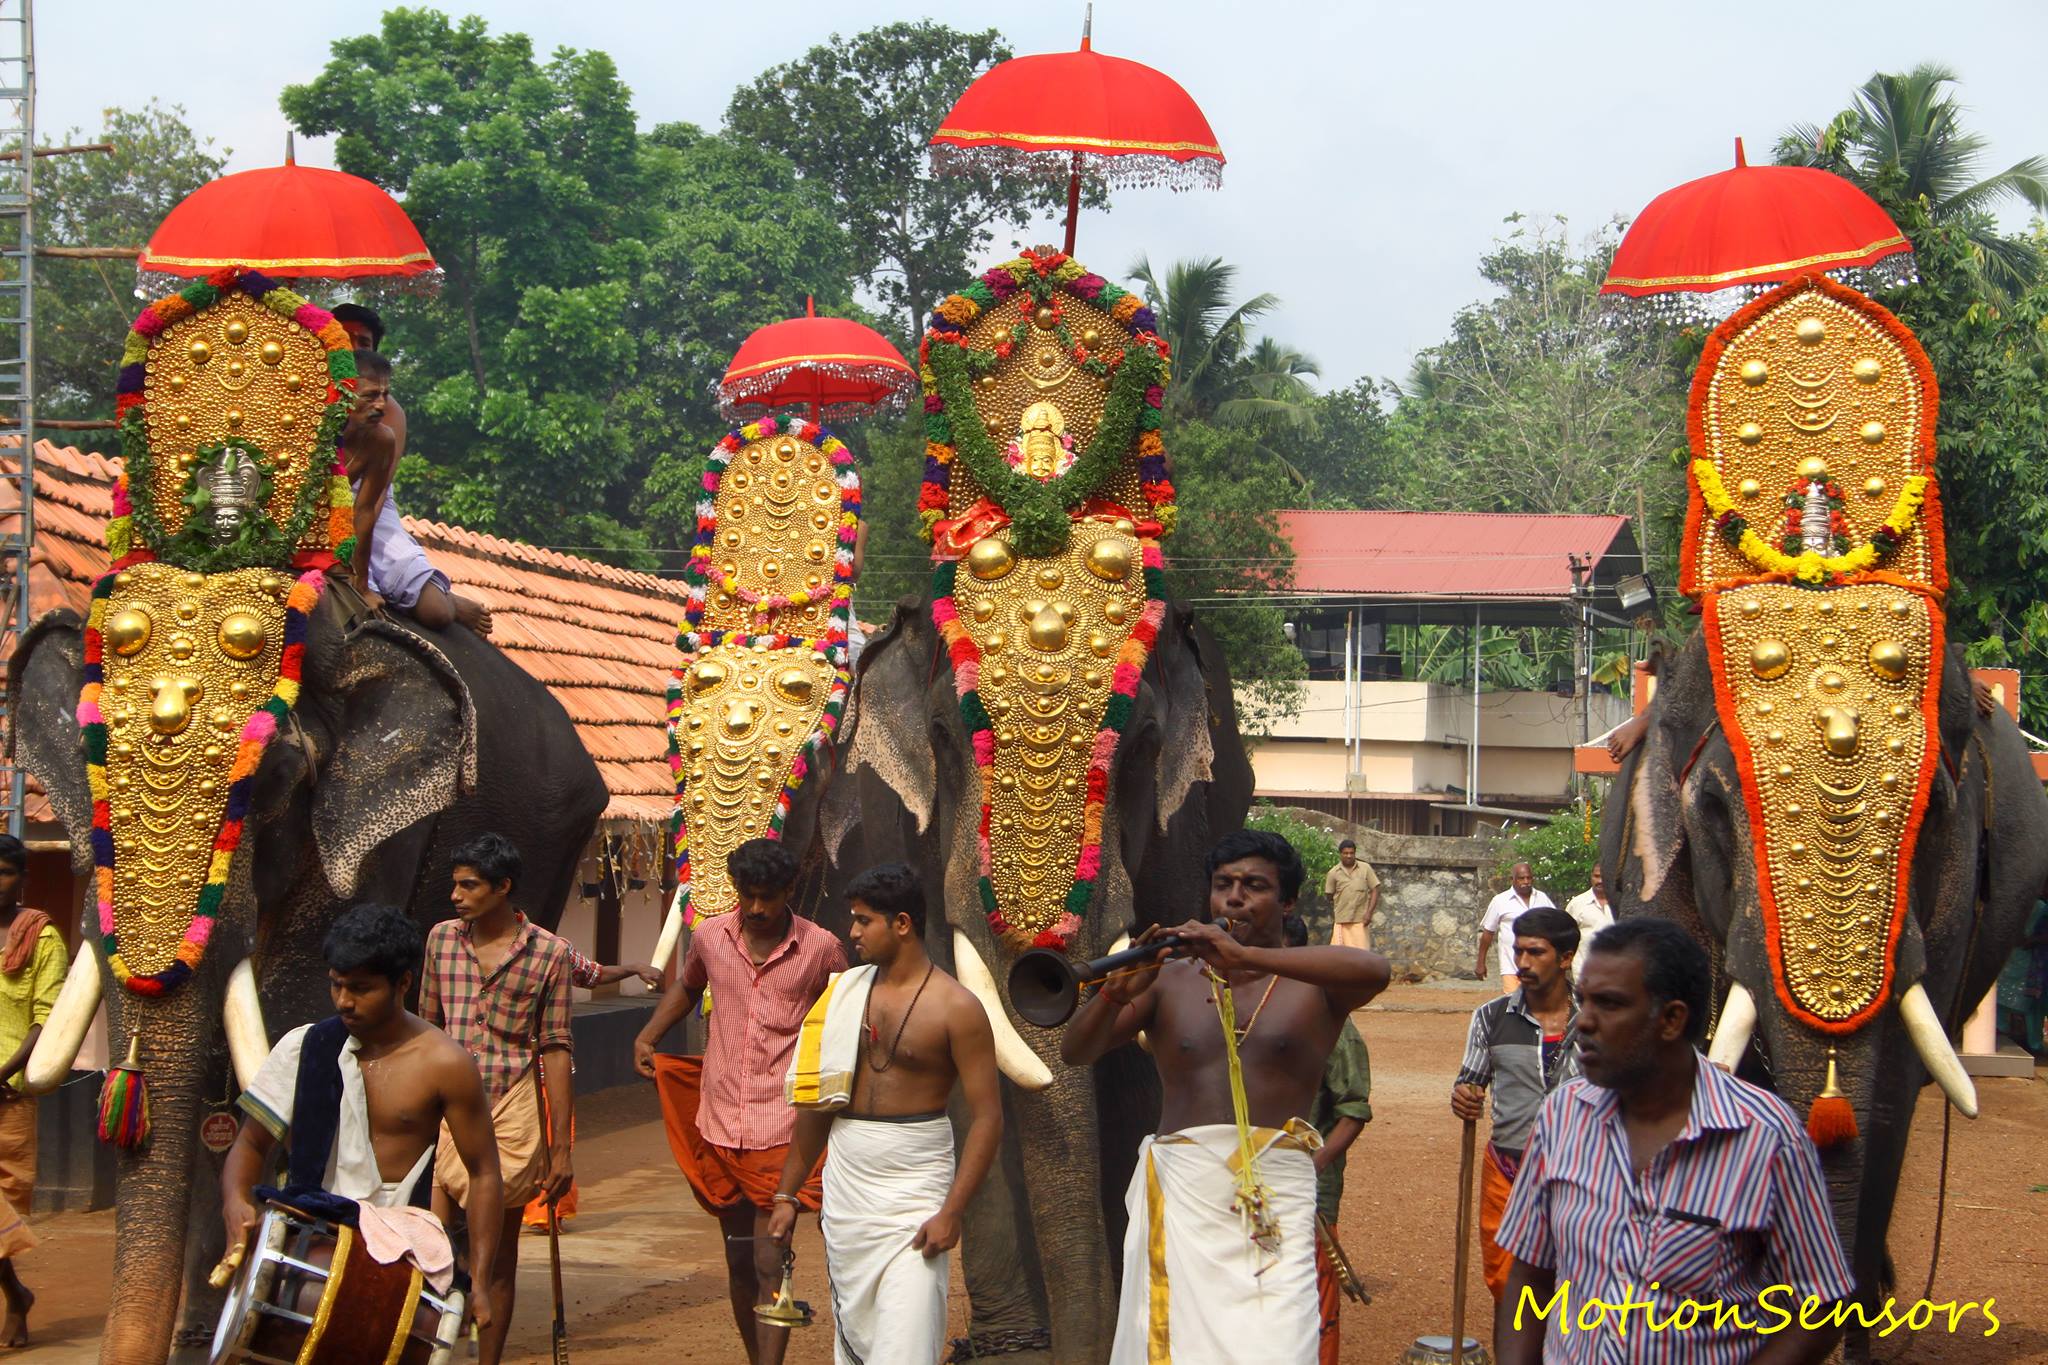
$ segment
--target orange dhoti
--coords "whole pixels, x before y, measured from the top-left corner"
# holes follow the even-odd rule
[[[1317,1240],[1316,1263],[1320,1328],[1318,1365],[1339,1365],[1341,1289],[1335,1265],[1320,1235]]]
[[[702,1057],[655,1054],[656,1086],[669,1145],[700,1206],[719,1218],[748,1207],[771,1210],[788,1152],[788,1144],[765,1149],[745,1150],[719,1146],[704,1139],[696,1122],[701,1093]],[[803,1208],[816,1212],[821,1203],[822,1155],[798,1194]]]
[[[1503,1298],[1512,1262],[1512,1254],[1499,1246],[1496,1239],[1513,1186],[1513,1178],[1506,1169],[1498,1152],[1489,1143],[1481,1167],[1480,1225],[1484,1279],[1496,1302]]]

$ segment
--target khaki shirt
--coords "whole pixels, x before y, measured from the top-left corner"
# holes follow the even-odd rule
[[[1379,886],[1379,879],[1371,866],[1359,858],[1348,871],[1341,861],[1331,867],[1325,879],[1324,894],[1332,899],[1334,920],[1339,923],[1358,923],[1365,919],[1367,908]]]

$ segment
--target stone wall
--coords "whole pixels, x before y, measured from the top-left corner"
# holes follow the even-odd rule
[[[1422,980],[1448,976],[1470,978],[1476,955],[1479,924],[1485,906],[1498,889],[1493,874],[1501,852],[1501,836],[1457,837],[1388,834],[1307,809],[1282,807],[1288,814],[1357,843],[1359,854],[1381,877],[1381,896],[1372,931],[1372,947],[1390,958],[1395,980]],[[1313,943],[1329,941],[1331,909],[1315,887],[1302,897]]]

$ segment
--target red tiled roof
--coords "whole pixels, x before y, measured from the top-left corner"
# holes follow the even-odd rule
[[[673,780],[665,757],[664,696],[675,657],[675,634],[686,600],[682,584],[455,527],[407,517],[404,523],[458,592],[484,602],[493,613],[493,639],[512,660],[549,688],[568,713],[610,792],[605,818],[659,822],[673,810]],[[32,610],[37,614],[63,605],[85,613],[91,584],[105,569],[104,528],[116,466],[109,458],[39,440],[35,468],[37,539],[32,562]],[[40,793],[30,797],[30,821],[53,819]],[[16,514],[8,487],[0,484],[0,522]],[[12,455],[0,454],[0,468],[11,465]]]
[[[1573,591],[1568,556],[1597,562],[1629,526],[1626,517],[1593,515],[1286,510],[1278,513],[1280,528],[1294,546],[1295,564],[1290,588],[1294,593],[1425,601],[1460,600],[1567,599]],[[1635,572],[1633,562],[1619,572]]]

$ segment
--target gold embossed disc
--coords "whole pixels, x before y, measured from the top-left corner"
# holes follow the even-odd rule
[[[1904,835],[1937,757],[1925,711],[1940,683],[1940,631],[1929,599],[1915,591],[1869,582],[1818,592],[1788,585],[1757,585],[1708,595],[1705,621],[1723,727],[1745,768],[1744,793],[1757,841],[1760,888],[1777,980],[1798,1011],[1836,1028],[1879,1007],[1886,999],[1891,946],[1905,909],[1902,869],[1913,853]]]
[[[725,913],[735,908],[737,897],[727,873],[726,858],[740,843],[769,834],[779,798],[794,763],[814,735],[839,675],[824,655],[809,650],[727,643],[706,649],[682,671],[683,708],[676,733],[683,777],[679,798],[688,843],[693,917]]]
[[[166,533],[176,535],[188,517],[184,496],[193,453],[235,435],[263,450],[274,472],[267,512],[277,525],[286,525],[305,477],[326,477],[333,453],[313,449],[328,396],[327,350],[312,333],[237,290],[227,290],[217,303],[169,325],[150,345],[145,367],[144,396],[154,478],[148,494]],[[306,537],[325,544],[326,522],[317,516]]]
[[[1009,924],[1033,934],[1052,927],[1062,914],[1081,845],[1086,778],[1093,745],[1107,706],[1115,661],[1146,605],[1138,541],[1133,536],[1098,521],[1080,521],[1061,555],[1040,560],[995,553],[969,554],[969,569],[957,576],[953,593],[960,620],[982,653],[978,689],[993,723],[996,742],[989,797],[992,878],[1000,911]],[[1007,548],[1007,529],[992,537]]]
[[[1755,483],[1765,497],[1736,504],[1758,534],[1775,547],[1782,533],[1781,498],[1797,476],[1824,477],[1841,487],[1850,544],[1866,543],[1891,514],[1907,476],[1932,473],[1931,431],[1935,398],[1924,381],[1926,358],[1905,328],[1883,326],[1869,300],[1831,281],[1810,279],[1751,316],[1739,315],[1715,334],[1722,344],[1712,368],[1698,375],[1691,400],[1699,420],[1700,455],[1712,460],[1731,493]],[[1695,495],[1682,587],[1694,594],[1715,583],[1755,577],[1761,571],[1725,541]],[[1882,568],[1938,591],[1946,573],[1925,530],[1933,508],[1924,509]]]
[[[101,707],[108,729],[107,777],[112,836],[119,852],[114,885],[115,921],[121,952],[131,971],[146,976],[170,966],[207,875],[226,806],[230,774],[245,722],[274,692],[279,672],[289,575],[257,568],[203,576],[152,562],[120,571],[106,617],[128,627],[106,639]]]
[[[708,582],[700,629],[707,631],[773,632],[808,638],[820,637],[828,629],[843,500],[830,458],[816,446],[788,433],[750,442],[733,455],[721,479],[714,506],[716,526],[712,547],[716,575]],[[806,605],[777,607],[765,624],[757,623],[760,601],[789,596],[801,590],[819,599]],[[739,597],[724,590],[722,580],[729,574],[741,590]]]

